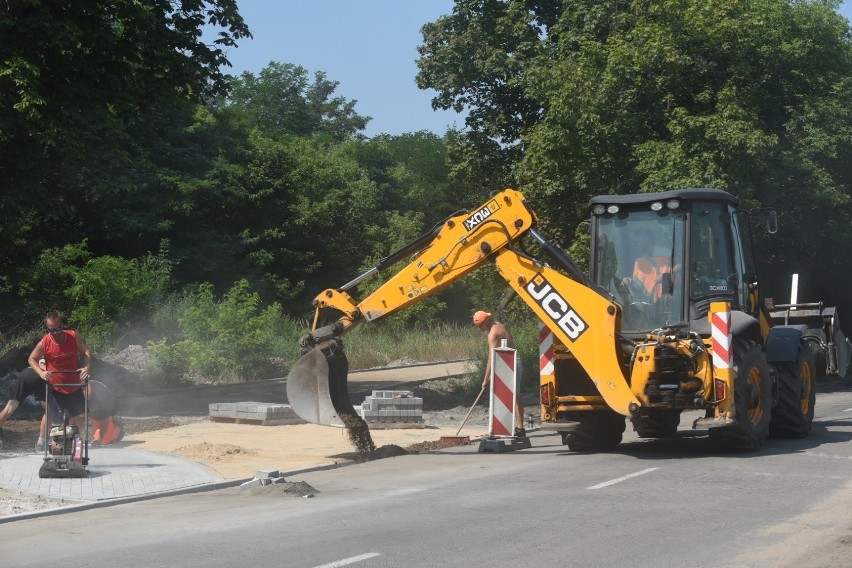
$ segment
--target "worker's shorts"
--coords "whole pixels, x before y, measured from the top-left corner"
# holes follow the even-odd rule
[[[32,394],[35,399],[41,402],[45,402],[45,388],[46,384],[36,372],[32,368],[28,368],[23,371],[9,374],[17,376],[17,389],[13,399],[19,403]]]
[[[46,394],[46,383],[33,369],[28,368],[23,371],[11,373],[3,378],[7,380],[17,377],[17,387],[13,399],[20,403],[31,395],[39,402],[44,403]],[[85,412],[85,401],[82,389],[78,389],[70,394],[51,392],[52,407],[51,412],[51,421],[61,422],[61,412],[66,411],[69,417],[80,415]]]
[[[68,394],[52,391],[51,398],[56,404],[59,410],[67,412],[67,417],[72,417],[84,414],[85,410],[85,400],[82,387]],[[50,420],[53,422],[59,422],[62,416],[54,416],[52,409]]]

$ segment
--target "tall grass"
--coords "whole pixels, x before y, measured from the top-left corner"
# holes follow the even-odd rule
[[[453,325],[444,324],[428,328],[388,332],[368,326],[357,327],[344,338],[350,369],[364,369],[384,366],[395,363],[432,362],[465,359],[474,360],[475,368],[463,379],[465,391],[478,392],[486,365],[488,351],[486,334],[471,325],[461,327]],[[511,331],[524,366],[522,379],[522,389],[535,391],[538,387],[538,327],[535,319],[526,317],[515,319],[507,325]]]
[[[444,361],[466,359],[473,359],[483,356],[485,351],[485,339],[482,333],[471,326],[461,327],[444,324],[432,328],[404,330],[389,332],[381,330],[369,329],[365,326],[358,327],[344,337],[350,369],[364,369],[385,366],[397,362],[403,363]]]

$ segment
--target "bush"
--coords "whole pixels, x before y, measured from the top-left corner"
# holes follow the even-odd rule
[[[154,354],[152,378],[168,384],[179,384],[200,379],[211,382],[228,382],[271,377],[282,370],[274,362],[281,359],[291,364],[299,357],[298,339],[304,332],[304,328],[282,314],[281,306],[276,303],[261,310],[259,294],[250,291],[247,280],[239,280],[220,300],[216,299],[212,284],[204,283],[180,296],[172,298],[159,312],[154,321],[172,333],[162,339],[148,343]]]
[[[167,259],[168,249],[164,244],[157,255],[149,254],[141,259],[128,259],[110,256],[92,257],[85,241],[44,251],[32,268],[28,279],[20,283],[21,300],[27,305],[26,319],[40,320],[48,310],[57,310],[66,314],[69,325],[78,330],[95,352],[105,349],[111,337],[121,326],[132,327],[146,323],[153,306],[161,304],[171,285],[171,262]]]

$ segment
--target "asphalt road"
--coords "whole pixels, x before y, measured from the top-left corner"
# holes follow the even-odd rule
[[[812,436],[799,440],[771,440],[761,452],[723,455],[710,446],[704,431],[689,431],[686,416],[678,436],[667,440],[639,440],[629,434],[617,451],[604,454],[572,454],[560,445],[557,435],[534,435],[532,449],[498,454],[476,453],[475,447],[395,458],[301,475],[289,481],[305,481],[319,492],[315,498],[248,494],[237,489],[166,498],[12,523],[3,526],[2,566],[13,566],[189,566],[383,567],[514,566],[615,567],[840,567],[852,565],[852,520],[852,392],[844,383],[821,385]]]

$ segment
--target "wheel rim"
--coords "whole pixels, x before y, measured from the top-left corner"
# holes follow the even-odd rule
[[[747,379],[750,393],[750,401],[748,415],[749,421],[754,425],[759,424],[763,416],[763,402],[761,394],[762,378],[760,371],[757,367],[752,367],[749,371]]]
[[[810,410],[810,397],[813,386],[813,383],[811,367],[807,362],[802,365],[801,376],[802,390],[801,395],[800,406],[802,414],[808,414]]]

